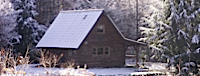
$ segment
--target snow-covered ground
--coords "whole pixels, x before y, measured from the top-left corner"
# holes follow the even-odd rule
[[[132,72],[133,73],[138,72],[153,71],[166,71],[166,68],[167,64],[165,63],[157,63],[149,62],[145,62],[145,67],[149,68],[147,69],[139,69],[128,67],[130,68],[90,68],[83,71],[81,72],[88,72],[94,74],[98,76],[130,76]],[[28,66],[30,67],[26,68],[25,67],[25,71],[26,75],[24,76],[37,76],[46,75],[47,73],[48,72],[52,74],[57,75],[61,74],[63,75],[67,74],[67,71],[70,71],[70,73],[76,73],[81,71],[76,69],[71,69],[67,68],[69,69],[59,68],[46,68],[46,69],[42,67],[34,67],[40,64],[29,64]],[[129,62],[125,65],[130,66],[136,65],[135,64],[135,62]],[[17,66],[17,70],[19,70],[21,66]],[[143,63],[139,63],[140,65]]]
[[[144,69],[128,68],[90,68],[85,70],[91,72],[92,72],[96,75],[105,76],[103,75],[109,76],[107,75],[112,76],[114,75],[115,76],[125,76],[123,75],[128,76],[132,74],[130,73],[139,72],[150,70],[165,70],[166,68],[165,69],[166,64],[164,63],[152,63],[148,62],[150,63],[145,63],[145,65],[150,69]],[[28,74],[34,75],[38,76],[36,75],[41,75],[46,74],[47,70],[48,71],[52,73],[57,73],[61,71],[59,70],[65,70],[62,68],[45,68],[47,69],[40,67],[41,68],[35,67],[34,66],[38,65],[36,64],[30,64],[29,67],[26,72]]]
[[[144,71],[142,69],[128,68],[88,68],[90,69],[86,69],[86,71],[92,72],[96,75],[98,76],[101,75],[105,76],[103,75],[109,76],[107,75],[111,76],[115,75],[113,76],[119,76],[124,75],[122,76],[126,75],[125,76],[131,75],[131,73],[140,71]],[[42,67],[33,67],[39,64],[30,64],[28,70],[27,68],[26,73],[30,75],[34,75],[37,76],[46,74],[46,71],[48,71],[52,73],[59,73],[60,70],[64,70],[64,68],[46,68],[46,69]],[[19,69],[19,66],[18,67]]]
[[[88,69],[89,71],[94,73],[98,76],[99,74],[100,76],[102,75],[105,76],[103,75],[110,76],[127,76],[131,75],[131,73],[135,72],[142,71],[142,69],[128,68],[91,68],[93,69]]]
[[[153,62],[144,62],[144,65],[147,69],[148,67],[148,70],[157,70],[161,71],[162,70],[166,70],[166,66],[169,65],[167,63]],[[130,59],[126,59],[126,64],[124,65],[129,66],[135,66],[136,64],[136,62],[132,62],[136,60]],[[142,62],[138,62],[139,65],[142,65],[143,63]]]
[[[27,64],[25,69],[24,66],[18,66],[17,67],[15,72],[14,74],[12,70],[11,72],[12,69],[6,71],[6,74],[0,75],[3,76],[93,76],[94,74],[93,72],[89,72],[89,70],[80,68],[81,69],[67,68],[50,68],[38,67],[34,67],[41,64],[29,64],[28,66]],[[23,69],[21,68],[22,67],[23,67]]]

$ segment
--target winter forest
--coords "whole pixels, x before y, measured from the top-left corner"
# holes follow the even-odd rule
[[[184,75],[188,74],[193,75],[200,75],[200,52],[199,54],[200,48],[200,0],[0,0],[0,44],[1,48],[6,48],[13,49],[14,53],[18,54],[25,55],[28,45],[30,50],[34,50],[36,45],[45,33],[45,32],[52,23],[60,11],[65,10],[76,10],[99,9],[104,9],[106,13],[110,16],[119,29],[122,34],[127,38],[146,43],[148,47],[150,55],[150,59],[154,60],[158,62],[163,62],[168,63],[175,66],[177,70],[176,75]]]

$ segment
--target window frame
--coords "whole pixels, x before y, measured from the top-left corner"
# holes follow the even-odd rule
[[[99,55],[103,55],[104,53],[104,48],[96,48],[96,54]]]
[[[106,55],[110,55],[110,48],[108,47],[105,47],[104,50],[104,54]],[[108,52],[108,54],[106,54],[106,50]],[[107,48],[108,50],[105,49]]]
[[[110,48],[109,47],[93,47],[92,50],[92,55],[95,56],[109,56],[110,54]],[[98,54],[98,49],[100,49],[101,48],[103,49],[102,52],[103,50],[102,54]],[[106,48],[108,48],[107,52],[108,52],[106,55]]]
[[[98,25],[97,28],[96,32],[97,30],[97,33],[100,34],[104,34],[105,32],[105,25]],[[102,27],[102,32],[100,31],[98,31],[100,27],[101,28]]]

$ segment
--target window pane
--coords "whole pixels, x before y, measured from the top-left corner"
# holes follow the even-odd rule
[[[93,55],[96,55],[96,48],[93,48],[93,52],[92,50]]]
[[[107,54],[109,54],[109,48],[105,48],[105,49],[104,53]]]
[[[99,55],[103,54],[103,48],[98,48],[97,51],[98,56]]]
[[[97,26],[97,32],[99,32],[103,33],[104,32],[104,28],[102,24],[101,26]]]

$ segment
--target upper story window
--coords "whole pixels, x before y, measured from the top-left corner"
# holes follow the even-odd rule
[[[103,25],[98,25],[97,28],[97,33],[104,33],[105,31],[105,26]]]

